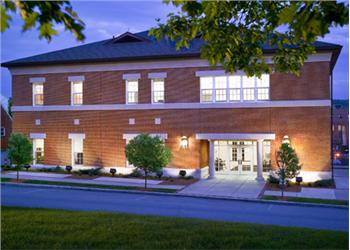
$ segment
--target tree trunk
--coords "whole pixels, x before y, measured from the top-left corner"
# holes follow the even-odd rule
[[[149,172],[145,171],[145,189],[147,189],[147,177],[148,173]]]

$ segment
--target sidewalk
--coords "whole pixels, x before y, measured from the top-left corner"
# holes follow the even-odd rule
[[[107,177],[98,177],[92,180],[86,179],[80,179],[66,178],[73,175],[67,174],[47,173],[25,172],[20,172],[19,176],[21,180],[22,179],[40,180],[49,181],[54,181],[75,183],[90,184],[104,185],[121,186],[144,187],[144,179],[129,178]],[[153,180],[148,180],[147,184],[149,188],[159,188],[180,190],[185,187],[181,185],[159,185],[163,181]],[[16,172],[7,172],[5,173],[1,173],[1,178],[16,178]]]
[[[302,187],[301,192],[284,192],[284,196],[289,197],[295,197],[323,199],[337,200],[337,197],[335,193],[336,189],[324,188],[303,188]],[[281,196],[281,191],[274,191],[266,190],[263,195],[280,196]],[[338,200],[346,200],[344,199],[339,199],[338,197]]]

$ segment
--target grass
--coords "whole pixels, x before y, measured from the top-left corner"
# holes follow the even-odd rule
[[[176,193],[176,190],[172,189],[160,188],[147,188],[147,190],[146,190],[142,187],[124,186],[104,185],[96,184],[86,184],[82,183],[66,182],[53,181],[39,180],[30,180],[20,179],[20,183],[37,184],[53,185],[68,186],[80,187],[97,188],[105,189],[126,190],[132,190],[145,191],[150,191],[168,193]],[[1,178],[1,182],[15,182],[16,180],[17,179],[7,178]]]
[[[1,233],[1,243],[2,249],[348,249],[348,233],[332,231],[282,227],[266,225],[207,221],[195,219],[186,219],[167,217],[143,216],[117,213],[95,212],[82,212],[58,210],[23,208],[2,207],[1,218],[2,222]]]
[[[344,205],[348,206],[349,205],[349,201],[343,200],[339,200],[323,199],[311,198],[293,197],[284,197],[284,201],[300,202],[307,203],[327,204],[338,205]],[[279,196],[275,196],[266,195],[262,196],[263,201],[264,200],[281,200],[281,197]]]

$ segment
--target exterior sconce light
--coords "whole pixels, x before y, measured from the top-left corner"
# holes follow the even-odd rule
[[[184,136],[181,137],[180,147],[184,149],[187,149],[188,147],[188,143],[189,145],[188,141],[188,137]]]
[[[290,144],[290,140],[288,135],[285,135],[282,140],[282,144]]]

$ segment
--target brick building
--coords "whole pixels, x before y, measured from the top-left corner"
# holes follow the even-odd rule
[[[7,158],[7,153],[8,143],[9,137],[12,131],[12,118],[2,105],[1,106],[1,165],[10,163],[9,162],[9,160]]]
[[[198,56],[203,41],[199,38],[192,42],[191,48],[177,52],[173,43],[158,41],[147,36],[147,32],[132,34],[128,32],[119,37],[85,45],[7,62],[1,65],[9,68],[12,75],[14,131],[26,134],[34,141],[34,165],[72,165],[77,168],[92,167],[117,168],[118,173],[129,173],[132,169],[125,157],[124,148],[127,142],[139,133],[147,133],[161,136],[173,154],[173,160],[165,169],[165,174],[177,176],[182,168],[196,177],[238,175],[252,174],[261,180],[263,173],[275,167],[274,155],[283,138],[288,136],[303,165],[302,174],[306,179],[325,178],[330,177],[331,147],[331,77],[341,46],[322,42],[315,42],[317,53],[309,57],[302,69],[300,77],[285,73],[264,74],[261,79],[254,77],[248,78],[241,72],[229,75],[220,66],[212,67]],[[266,56],[273,52],[273,48],[265,48]]]

